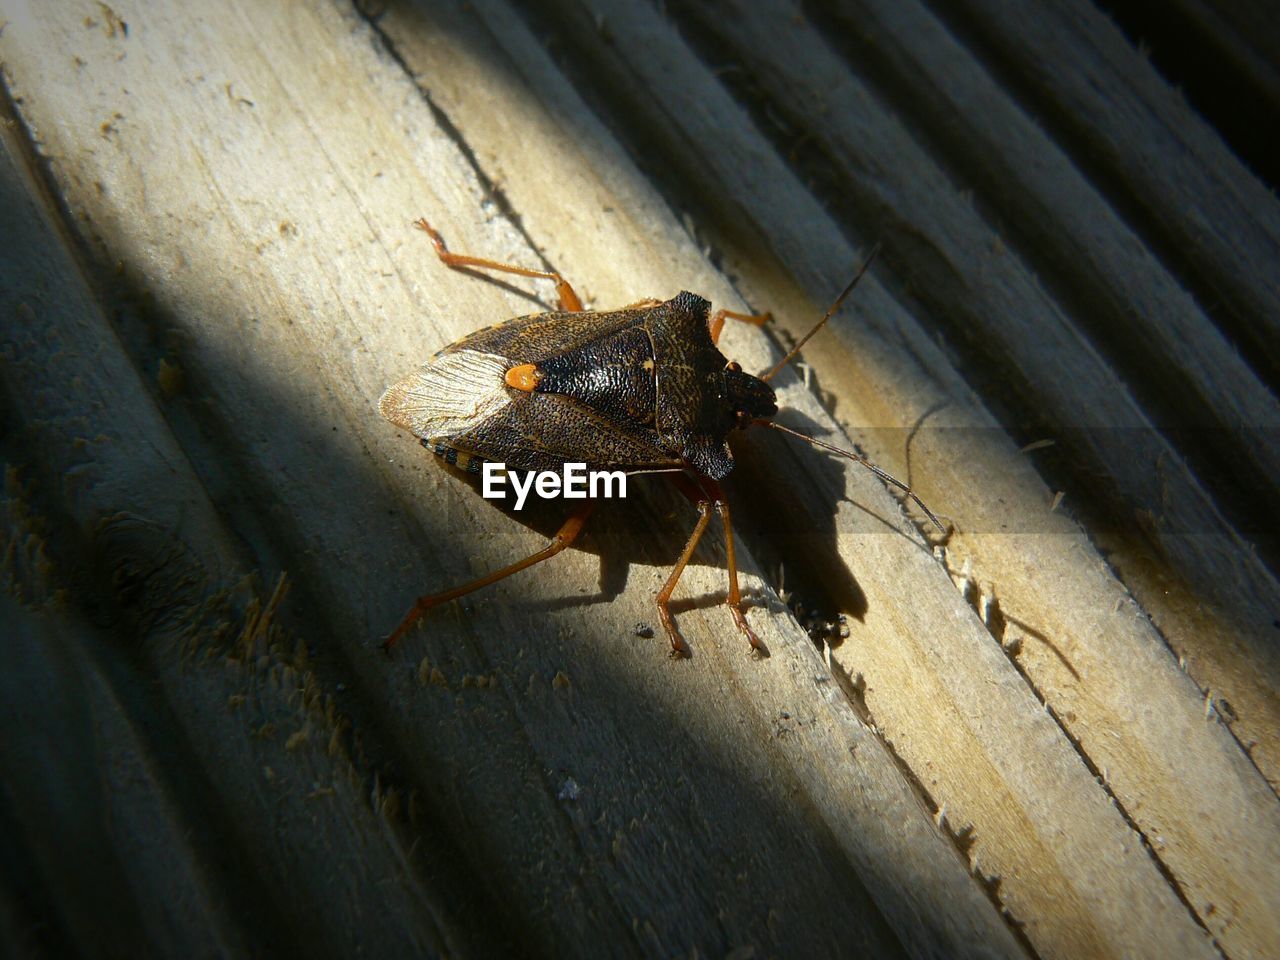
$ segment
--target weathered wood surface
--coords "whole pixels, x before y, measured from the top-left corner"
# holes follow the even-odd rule
[[[1278,205],[1108,24],[1077,3],[1052,11],[1075,31],[1062,50],[1043,40],[1035,70],[998,56],[1009,14],[974,3],[945,23],[923,6],[851,0],[823,17],[787,4],[385,4],[226,2],[203,6],[3,3],[0,54],[11,115],[5,129],[2,378],[9,487],[6,561],[19,669],[7,677],[1,755],[6,853],[0,930],[27,951],[377,954],[699,954],[1268,957],[1280,943],[1280,749],[1274,529],[1248,519],[1276,464],[1271,360]],[[440,266],[410,220],[425,213],[457,250],[560,269],[600,308],[691,288],[726,306],[774,310],[784,334],[729,328],[726,353],[761,370],[818,315],[872,239],[887,250],[851,305],[780,384],[788,422],[861,447],[910,481],[959,531],[936,555],[875,480],[772,436],[744,438],[731,490],[766,660],[752,659],[723,608],[722,549],[703,549],[681,585],[678,618],[696,656],[678,664],[637,633],[693,518],[659,483],[599,512],[582,549],[431,616],[389,662],[373,643],[423,586],[451,583],[534,550],[559,519],[550,509],[523,525],[489,505],[375,416],[382,386],[463,332],[530,309],[537,286],[485,284]],[[807,602],[849,612],[850,638],[824,660],[773,593],[779,569]],[[1141,169],[1161,136],[1177,141],[1184,187]],[[50,821],[79,825],[97,883],[86,883]],[[31,775],[36,731],[49,727],[68,741]],[[1098,75],[1101,101],[1072,101]]]

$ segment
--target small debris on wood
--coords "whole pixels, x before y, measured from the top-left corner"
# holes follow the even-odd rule
[[[179,363],[161,357],[157,372],[157,384],[164,400],[171,400],[183,390],[185,378],[183,370]]]

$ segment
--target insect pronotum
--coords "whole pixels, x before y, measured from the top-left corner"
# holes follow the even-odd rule
[[[568,462],[630,473],[666,473],[698,510],[698,520],[667,581],[655,597],[661,622],[676,656],[689,653],[669,609],[670,598],[715,510],[724,526],[728,581],[726,604],[738,628],[758,652],[765,649],[742,610],[729,505],[718,482],[732,471],[735,461],[726,441],[733,429],[767,426],[859,463],[909,495],[939,529],[943,526],[912,490],[865,458],[773,422],[777,401],[769,382],[841,306],[879,251],[875,248],[823,317],[775,367],[756,378],[722,355],[716,345],[726,318],[762,325],[769,317],[719,309],[712,315],[708,301],[686,291],[667,301],[644,300],[615,311],[586,311],[571,285],[560,274],[449,252],[438,231],[419,219],[441,261],[452,268],[478,268],[555,281],[560,311],[521,317],[475,332],[445,347],[416,372],[392,385],[380,399],[380,412],[453,466],[476,474],[487,461],[522,470],[560,469]],[[389,650],[427,611],[552,557],[576,541],[595,504],[588,499],[574,511],[545,548],[502,569],[452,589],[419,597],[383,644]]]

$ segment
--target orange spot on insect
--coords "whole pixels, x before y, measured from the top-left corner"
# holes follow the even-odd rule
[[[524,364],[510,368],[505,375],[505,382],[511,388],[527,392],[532,392],[543,375],[535,364]]]

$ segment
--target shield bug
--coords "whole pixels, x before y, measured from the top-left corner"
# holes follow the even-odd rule
[[[669,610],[669,600],[715,509],[724,525],[729,586],[726,603],[737,626],[757,651],[765,651],[742,609],[729,507],[719,483],[735,466],[727,438],[732,431],[754,425],[771,427],[863,465],[910,496],[940,530],[942,524],[907,486],[861,456],[773,422],[778,407],[770,381],[839,308],[870,264],[875,249],[824,316],[775,367],[756,378],[722,355],[716,344],[726,318],[762,324],[768,317],[711,309],[709,301],[685,291],[666,301],[644,300],[614,311],[588,311],[563,276],[448,251],[438,231],[419,219],[441,261],[452,268],[477,268],[554,281],[560,310],[520,317],[475,332],[442,349],[417,371],[392,385],[380,399],[380,413],[451,465],[476,474],[487,461],[526,471],[559,470],[569,463],[586,463],[588,469],[667,474],[698,510],[698,520],[667,581],[656,596],[660,620],[677,656],[689,652]],[[429,610],[548,559],[575,542],[595,503],[587,499],[567,520],[545,548],[500,570],[452,589],[420,597],[383,643],[388,650]]]

